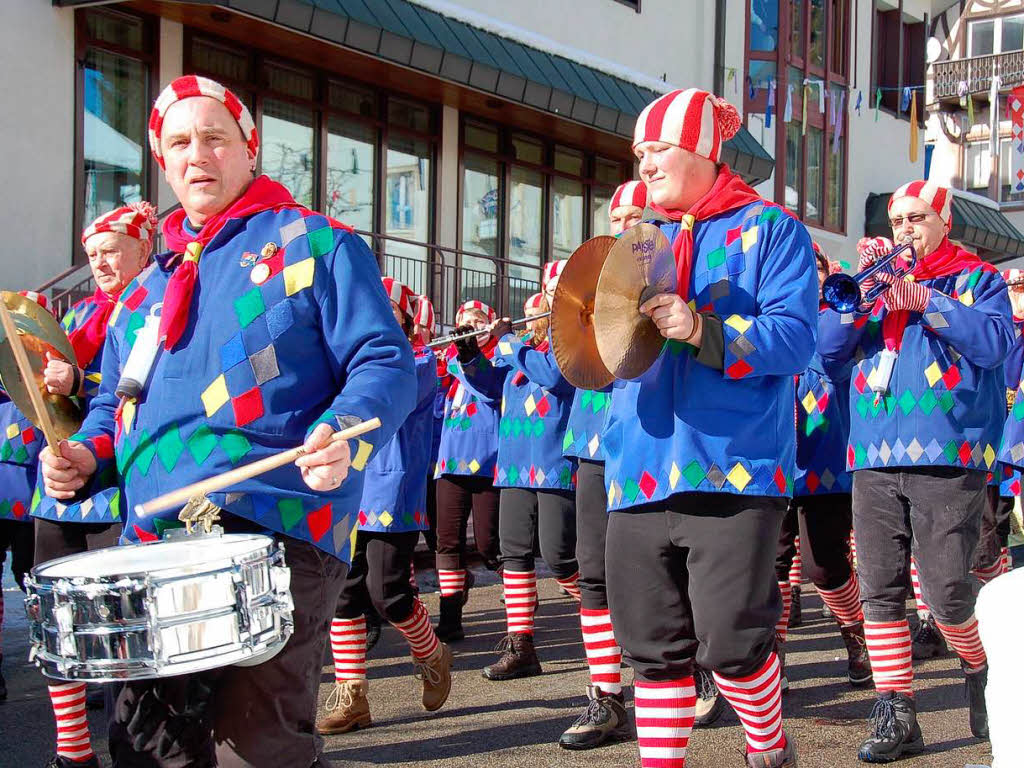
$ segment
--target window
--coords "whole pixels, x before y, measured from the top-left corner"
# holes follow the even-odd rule
[[[992,158],[989,149],[989,140],[967,144],[964,157],[965,165],[963,176],[967,190],[991,198],[989,185],[991,173]],[[999,193],[997,202],[1008,202],[1017,203],[1024,202],[1024,194],[1012,191],[1014,177],[1013,164],[1014,153],[1010,138],[1005,137],[1000,139],[999,170]]]
[[[903,89],[907,87],[919,89],[924,85],[926,62],[925,48],[927,36],[924,22],[908,21],[903,12],[903,0],[899,0],[899,7],[892,10],[875,9],[872,60],[873,83],[869,93],[874,94],[877,88],[882,88],[881,107],[892,114],[909,120],[909,109],[902,110]],[[919,90],[917,96],[919,121],[922,126],[925,112],[923,108],[924,91]],[[875,95],[871,95],[871,106],[874,106]]]
[[[845,231],[847,109],[837,109],[841,98],[847,98],[850,50],[850,0],[749,0],[746,63],[746,74],[756,87],[753,96],[744,88],[744,113],[766,112],[769,84],[775,83],[773,119],[781,120],[791,93],[793,120],[780,126],[776,133],[775,197],[808,223],[838,232]],[[807,124],[802,123],[804,97],[807,101]]]
[[[968,26],[968,56],[973,57],[997,54],[1020,50],[1024,47],[1024,15],[1019,15],[1008,16],[971,21]]]
[[[80,142],[76,149],[75,200],[75,232],[79,231],[96,217],[125,203],[151,199],[153,169],[148,145],[147,124],[154,86],[152,75],[157,53],[153,25],[143,17],[106,9],[81,10],[76,18],[78,59],[82,64],[77,92],[77,113],[81,121]],[[84,252],[75,248],[75,263],[84,261]]]

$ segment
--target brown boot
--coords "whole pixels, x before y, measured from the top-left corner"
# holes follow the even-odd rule
[[[497,649],[501,654],[497,661],[482,671],[483,676],[490,680],[507,680],[538,675],[542,673],[541,666],[534,647],[532,634],[526,633],[513,632],[508,634],[499,644]]]
[[[452,658],[452,653],[446,644],[439,642],[434,654],[423,660],[413,657],[413,662],[416,668],[416,675],[422,682],[422,705],[426,711],[436,711],[447,701],[450,692],[452,680],[451,674]]]
[[[326,703],[326,715],[317,722],[316,729],[322,735],[339,734],[371,726],[371,719],[367,695],[369,683],[365,680],[348,680],[337,682]]]
[[[857,687],[869,684],[873,678],[873,674],[864,636],[863,624],[859,623],[845,627],[839,627],[848,655],[848,679],[852,686]]]

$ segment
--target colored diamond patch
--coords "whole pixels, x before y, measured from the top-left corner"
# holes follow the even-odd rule
[[[238,321],[241,327],[245,328],[266,310],[261,291],[257,286],[236,299],[234,303],[234,307]]]

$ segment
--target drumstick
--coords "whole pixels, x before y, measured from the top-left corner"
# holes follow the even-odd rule
[[[4,299],[0,296],[0,322],[9,341],[18,370],[23,380],[37,418],[33,420],[42,430],[50,450],[57,456],[61,455],[59,448],[60,441],[49,413],[46,409],[42,396],[36,384],[35,377],[19,334],[7,307]]]
[[[202,497],[293,462],[307,453],[305,446],[299,446],[244,465],[207,479],[192,484],[160,496],[136,507],[136,513],[141,517],[182,505],[194,496]],[[330,443],[355,438],[381,426],[380,418],[375,417],[333,434]]]

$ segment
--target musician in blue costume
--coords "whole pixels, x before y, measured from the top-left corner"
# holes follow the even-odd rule
[[[499,520],[502,573],[508,634],[499,646],[499,659],[482,671],[485,679],[505,680],[542,674],[534,643],[534,619],[537,603],[534,543],[538,539],[541,555],[559,583],[575,600],[579,601],[578,570],[575,553],[575,460],[564,456],[562,448],[574,392],[558,368],[549,342],[547,317],[532,321],[529,338],[524,340],[512,333],[508,318],[503,318],[488,328],[499,339],[492,363],[510,369],[503,388],[494,485],[501,488]],[[550,304],[564,261],[546,263],[542,282],[545,312]]]
[[[214,81],[189,75],[173,81],[159,96],[150,118],[150,147],[183,208],[167,218],[162,229],[168,249],[125,290],[112,313],[103,360],[101,388],[78,435],[61,447],[61,455],[42,457],[47,494],[68,499],[105,463],[116,459],[124,490],[125,539],[150,542],[176,523],[176,510],[140,518],[135,506],[163,493],[303,443],[308,452],[295,462],[208,497],[222,512],[221,525],[229,532],[269,532],[286,542],[285,559],[291,570],[294,631],[281,653],[257,667],[231,667],[204,674],[127,684],[120,694],[109,737],[116,766],[179,764],[233,766],[264,764],[269,754],[281,768],[308,768],[319,761],[320,741],[314,730],[320,665],[330,621],[347,571],[367,462],[395,433],[413,407],[416,389],[412,351],[391,311],[375,259],[363,241],[348,227],[298,205],[284,186],[255,173],[259,141],[250,113],[233,93]],[[157,355],[138,397],[119,399],[115,390],[142,328],[159,307]],[[334,431],[377,416],[382,426],[357,441],[331,441]]]

